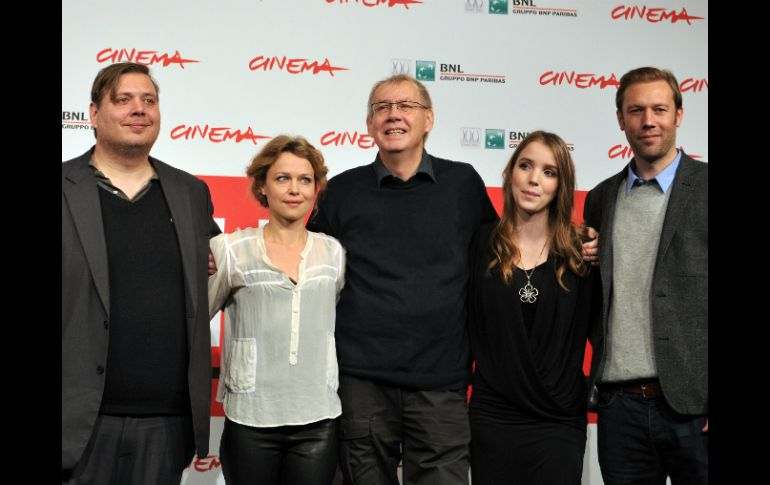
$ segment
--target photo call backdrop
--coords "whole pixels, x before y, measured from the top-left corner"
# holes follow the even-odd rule
[[[631,1],[579,0],[303,0],[157,1],[137,0],[133,2],[75,0],[62,2],[62,160],[83,154],[95,142],[89,118],[90,87],[98,70],[114,62],[132,61],[148,65],[160,87],[161,131],[151,155],[199,177],[209,184],[215,208],[215,218],[225,232],[266,223],[267,213],[251,196],[244,173],[250,159],[271,138],[279,134],[302,135],[323,152],[331,176],[374,160],[377,150],[365,124],[368,93],[376,81],[394,74],[409,74],[424,82],[432,96],[436,121],[426,145],[427,151],[440,157],[471,163],[483,178],[498,213],[502,210],[502,169],[520,141],[531,131],[542,129],[559,134],[568,143],[577,169],[576,220],[582,222],[582,206],[586,191],[618,171],[633,157],[616,119],[614,99],[620,77],[630,69],[647,65],[673,70],[683,93],[684,117],[676,141],[692,158],[708,161],[708,1],[636,0]],[[183,484],[224,484],[217,451],[224,419],[221,404],[212,401],[210,456],[193,461],[183,476]],[[583,484],[602,485],[596,453],[596,417],[590,413]],[[219,314],[212,321],[211,345],[216,389],[222,324]]]

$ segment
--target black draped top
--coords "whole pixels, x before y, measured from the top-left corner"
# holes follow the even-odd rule
[[[528,422],[545,420],[585,427],[587,381],[582,369],[587,338],[590,326],[598,323],[601,296],[597,270],[581,278],[568,270],[562,279],[570,291],[566,291],[557,283],[556,270],[562,259],[552,253],[546,262],[537,267],[529,279],[539,292],[534,303],[521,302],[519,290],[527,280],[522,271],[516,268],[511,282],[506,286],[498,268],[487,274],[487,267],[493,257],[489,241],[495,223],[480,226],[471,245],[471,276],[469,285],[469,328],[471,347],[476,364],[471,412],[498,421]]]

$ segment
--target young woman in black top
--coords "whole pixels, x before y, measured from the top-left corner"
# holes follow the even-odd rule
[[[575,181],[575,170],[568,148],[560,136],[538,130],[530,135],[518,146],[503,172],[504,210],[501,221],[482,226],[474,238],[471,254],[472,268],[470,287],[470,337],[476,365],[470,406],[472,479],[474,485],[496,484],[580,484],[586,439],[586,381],[582,367],[589,328],[599,310],[597,279],[583,259],[581,244],[582,229],[572,222]]]

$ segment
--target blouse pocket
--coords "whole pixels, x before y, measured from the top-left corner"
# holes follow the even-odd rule
[[[256,386],[257,343],[255,338],[237,338],[229,342],[231,348],[228,363],[226,382],[228,391],[235,393],[242,393],[255,392]]]
[[[327,385],[332,391],[336,392],[339,384],[338,377],[339,373],[336,352],[336,344],[334,334],[328,334],[327,339],[327,354],[326,377]]]

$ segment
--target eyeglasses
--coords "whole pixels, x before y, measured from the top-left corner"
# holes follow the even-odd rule
[[[372,103],[371,106],[373,113],[378,115],[390,113],[392,106],[395,106],[399,112],[407,114],[418,108],[426,109],[431,109],[431,108],[420,103],[412,101],[399,101],[397,102],[382,102]]]

